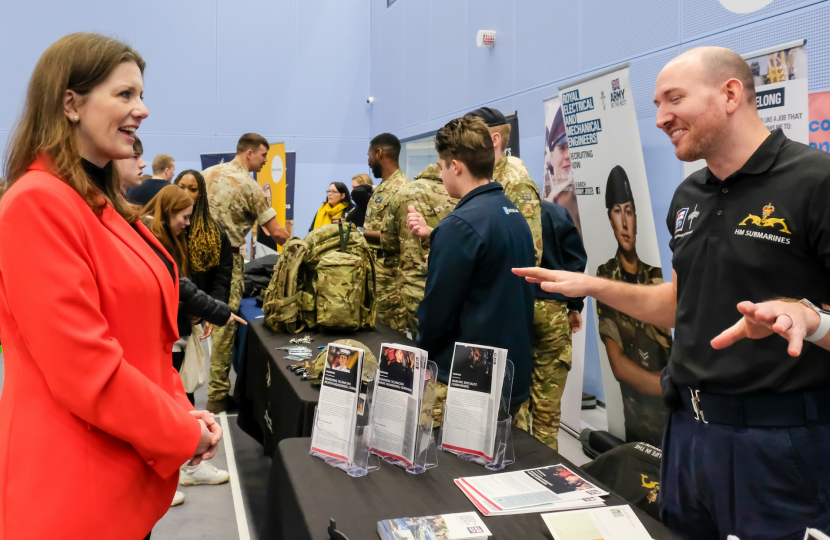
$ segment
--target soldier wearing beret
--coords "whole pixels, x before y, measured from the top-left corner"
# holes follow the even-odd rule
[[[543,247],[542,234],[541,197],[538,187],[526,172],[509,162],[504,152],[509,142],[511,128],[504,115],[499,110],[486,107],[482,107],[464,115],[481,118],[487,126],[494,144],[495,156],[495,165],[492,179],[502,184],[504,194],[519,210],[525,218],[530,228],[533,237],[536,257],[536,265],[540,265]]]
[[[628,442],[644,442],[660,447],[665,422],[666,410],[661,398],[660,372],[667,364],[671,348],[672,339],[670,329],[642,322],[597,301],[597,308],[599,332],[615,377],[620,382],[625,418],[626,438]],[[661,284],[663,280],[661,268],[648,265],[639,259],[636,249],[636,236],[637,232],[636,209],[627,175],[622,167],[616,165],[610,172],[606,186],[605,199],[609,219],[618,247],[616,255],[596,270],[598,277],[635,284]]]
[[[544,191],[543,198],[548,201],[558,204],[566,208],[577,229],[581,233],[581,225],[572,171],[572,164],[562,110],[560,106],[554,116],[552,124],[546,131],[546,143],[547,147],[546,158]]]

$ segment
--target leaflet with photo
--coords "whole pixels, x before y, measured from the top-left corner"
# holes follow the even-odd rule
[[[607,540],[648,540],[652,538],[629,505],[624,505],[591,509],[543,514],[542,517],[555,540],[582,540],[586,539]]]
[[[411,518],[403,518],[378,521],[378,534],[382,540],[485,540],[490,537],[491,533],[474,511],[465,513],[449,514]]]
[[[353,462],[354,448],[353,440],[358,412],[364,353],[363,349],[337,344],[328,344],[327,355],[322,381],[316,419],[312,437],[312,451],[328,456],[340,459],[350,464]]]
[[[378,385],[375,400],[373,443],[373,451],[383,456],[393,458],[412,466],[415,458],[416,448],[416,441],[419,425],[422,393],[423,373],[426,368],[427,352],[423,350],[398,344],[382,344],[378,363],[379,371]]]
[[[481,456],[492,461],[494,453],[494,441],[507,357],[507,350],[479,345],[460,343],[456,343],[450,372],[446,406],[446,415],[442,431],[442,448],[458,453],[467,453]]]
[[[605,496],[607,492],[595,486],[562,464],[514,472],[463,478],[459,479],[460,486],[473,493],[475,497],[486,501],[499,511],[522,509],[568,501]]]
[[[477,495],[474,491],[469,488],[458,479],[454,482],[464,493],[468,498],[485,517],[504,515],[549,512],[590,508],[604,506],[604,501],[598,497],[589,497],[584,499],[572,500],[562,500],[554,503],[515,508],[504,510],[500,509],[486,499]]]

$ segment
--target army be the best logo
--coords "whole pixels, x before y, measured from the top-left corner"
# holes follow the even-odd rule
[[[781,225],[780,233],[791,234],[783,218],[769,218],[776,208],[770,203],[763,207],[761,218],[757,215],[749,214],[738,226],[746,226],[748,221],[756,226],[767,227],[775,227],[775,225]]]

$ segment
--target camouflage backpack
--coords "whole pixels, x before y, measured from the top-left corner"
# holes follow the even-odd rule
[[[265,294],[263,309],[266,323],[273,330],[294,333],[318,327],[353,330],[375,327],[375,277],[374,264],[368,244],[358,230],[351,225],[325,225],[314,230],[303,240],[292,238],[283,247],[283,254],[275,267],[271,282]]]

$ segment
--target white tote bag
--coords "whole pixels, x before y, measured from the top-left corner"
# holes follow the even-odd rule
[[[181,371],[181,376],[185,391],[188,393],[192,393],[205,384],[207,378],[206,371],[206,358],[205,353],[199,338],[204,333],[201,325],[198,324],[193,326],[192,333],[188,339]]]

